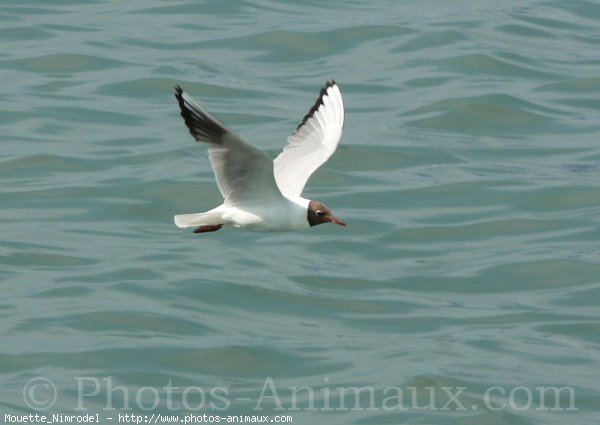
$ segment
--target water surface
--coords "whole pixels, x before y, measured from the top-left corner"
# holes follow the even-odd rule
[[[116,422],[119,414],[156,415],[290,415],[297,424],[594,424],[599,410],[600,282],[598,214],[600,210],[600,89],[598,45],[599,4],[585,1],[377,2],[178,1],[92,2],[7,0],[0,7],[0,73],[4,82],[0,97],[0,414],[98,414],[103,423]],[[193,143],[179,116],[172,89],[177,83],[250,142],[274,155],[314,101],[322,84],[333,77],[340,83],[346,107],[346,128],[340,150],[310,181],[305,194],[326,202],[349,226],[322,226],[290,234],[258,234],[229,230],[199,236],[173,227],[172,214],[207,210],[221,202],[203,146]]]

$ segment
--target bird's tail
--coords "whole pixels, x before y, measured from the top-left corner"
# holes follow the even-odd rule
[[[202,226],[206,226],[223,225],[222,213],[223,212],[219,211],[212,210],[207,212],[202,213],[186,214],[175,215],[174,220],[175,224],[180,228],[185,228]]]

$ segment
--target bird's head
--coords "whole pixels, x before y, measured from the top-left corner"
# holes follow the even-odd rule
[[[346,226],[345,222],[339,218],[333,215],[328,207],[322,203],[318,201],[310,201],[308,206],[308,210],[307,217],[310,226],[314,226],[322,223],[331,222],[339,225]]]

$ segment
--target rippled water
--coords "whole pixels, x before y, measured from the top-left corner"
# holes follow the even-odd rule
[[[117,422],[119,414],[168,415],[290,415],[295,423],[317,424],[596,424],[599,410],[600,278],[598,215],[600,208],[600,106],[599,3],[586,1],[368,2],[185,1],[99,2],[14,0],[0,4],[0,180],[0,415],[47,414],[97,414],[102,423]],[[204,148],[192,142],[178,114],[172,86],[179,85],[251,142],[275,155],[314,100],[322,83],[333,77],[341,84],[347,111],[345,133],[339,151],[310,181],[306,194],[326,202],[349,226],[321,226],[302,232],[266,235],[229,230],[199,236],[173,227],[172,214],[206,210],[221,202]]]

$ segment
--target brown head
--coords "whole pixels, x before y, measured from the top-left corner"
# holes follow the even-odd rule
[[[308,207],[308,211],[307,218],[310,226],[314,226],[322,223],[331,222],[339,225],[346,226],[345,222],[332,214],[330,210],[327,206],[320,202],[310,200]]]

